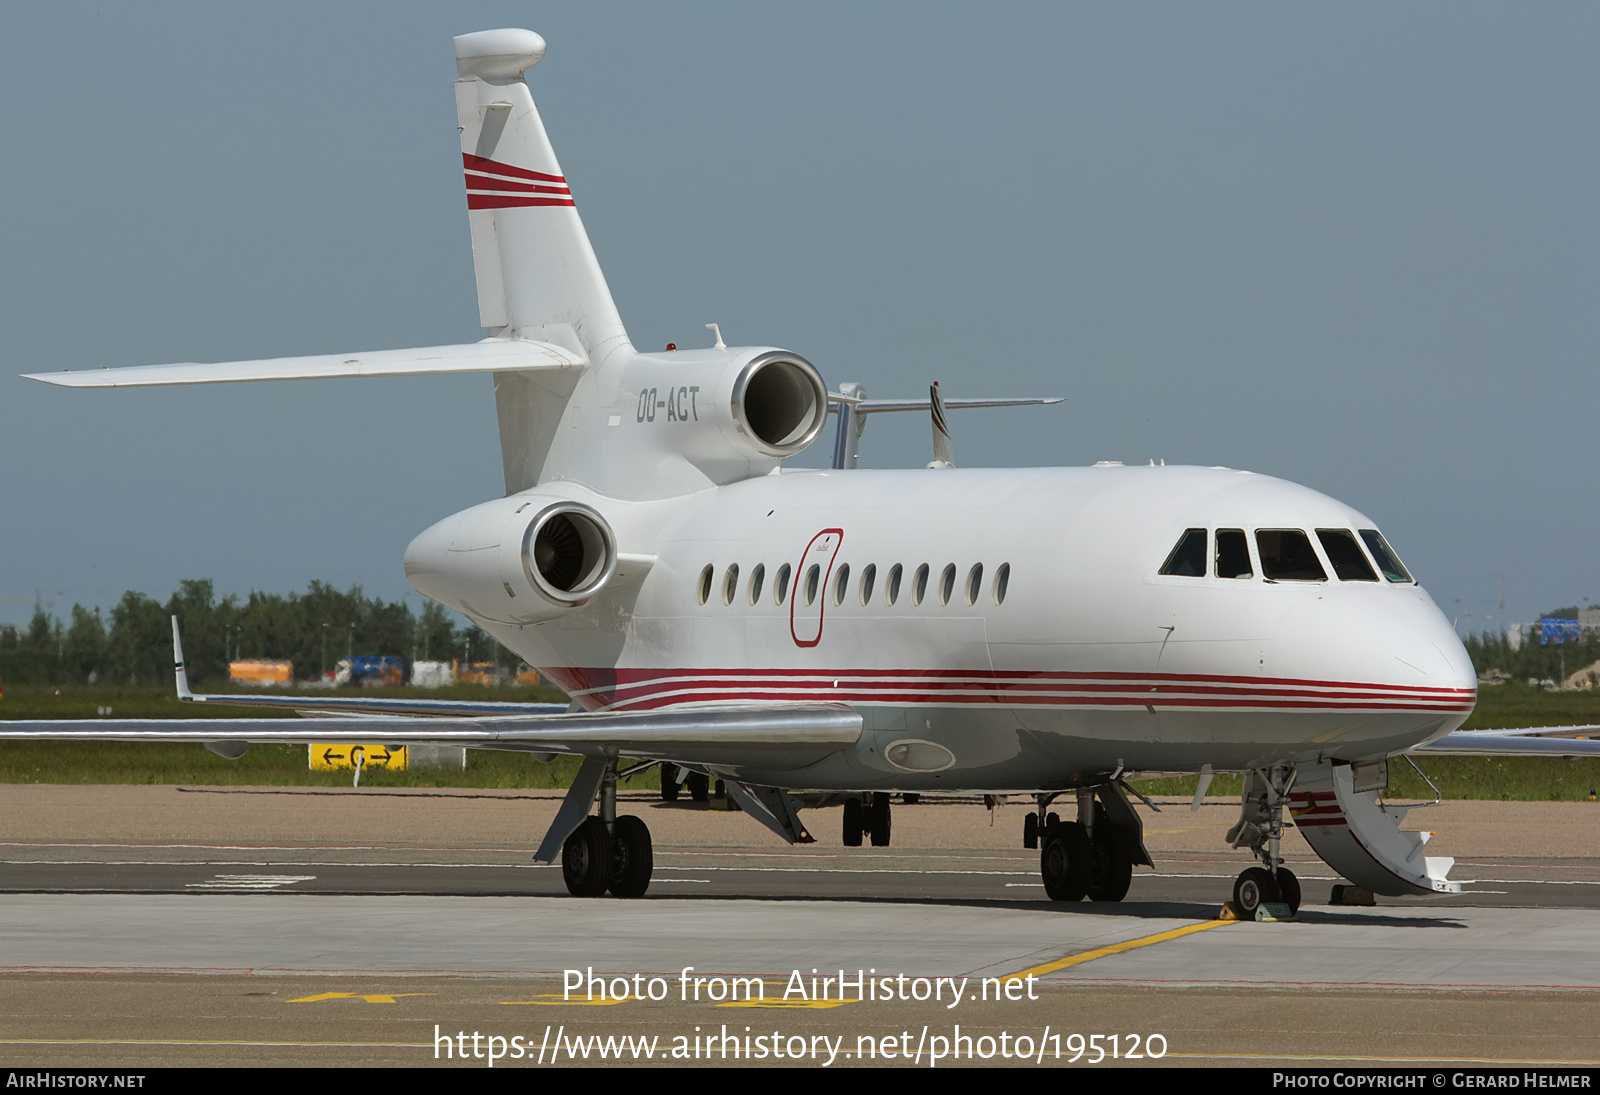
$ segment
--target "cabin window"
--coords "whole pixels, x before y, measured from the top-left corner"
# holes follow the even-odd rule
[[[1200,528],[1191,528],[1184,532],[1159,571],[1161,575],[1202,577],[1207,573],[1207,530]]]
[[[975,605],[980,595],[983,573],[982,563],[973,565],[969,572],[966,584],[966,604]]]
[[[885,601],[888,606],[894,606],[897,602],[899,596],[903,574],[903,567],[899,564],[894,564],[888,574],[885,596]]]
[[[866,606],[870,603],[874,587],[876,574],[876,564],[870,564],[863,569],[859,593],[859,598],[861,605]]]
[[[842,605],[847,591],[850,572],[849,564],[842,564],[835,573],[833,584],[833,602],[836,607]]]
[[[1258,530],[1255,536],[1265,579],[1273,581],[1327,581],[1327,575],[1313,549],[1309,537],[1302,530]]]
[[[1009,563],[1004,563],[997,569],[993,594],[994,602],[997,606],[1003,604],[1006,596],[1011,568]]]
[[[1362,529],[1360,534],[1385,578],[1391,583],[1408,583],[1414,580],[1387,543],[1384,537],[1376,529]]]
[[[804,595],[806,606],[814,604],[819,590],[820,580],[820,564],[813,564],[806,572],[804,587]]]
[[[774,603],[780,606],[784,604],[788,596],[791,573],[791,566],[786,563],[780,566],[775,579],[774,588]]]
[[[699,578],[697,591],[698,603],[702,606],[706,604],[710,596],[714,569],[710,563],[703,568]]]
[[[1351,532],[1341,529],[1317,529],[1317,536],[1337,578],[1343,581],[1358,581],[1377,582],[1378,578]]]
[[[759,564],[752,570],[748,598],[750,605],[756,605],[759,601],[764,583],[765,571],[764,564]]]
[[[740,569],[737,564],[732,564],[725,570],[722,598],[724,605],[731,605],[737,594]]]
[[[918,567],[914,577],[912,595],[913,605],[920,606],[926,594],[929,572],[929,564],[923,564]]]
[[[1253,577],[1253,570],[1248,548],[1247,537],[1242,529],[1220,529],[1216,534],[1216,577],[1230,579],[1248,579]]]
[[[942,572],[939,589],[939,600],[941,605],[947,605],[953,593],[957,572],[954,563],[947,565]]]

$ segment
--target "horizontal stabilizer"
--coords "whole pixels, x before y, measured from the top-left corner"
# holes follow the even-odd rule
[[[81,388],[108,388],[281,380],[322,379],[577,369],[589,364],[585,356],[554,343],[515,339],[491,339],[469,344],[218,363],[192,363],[25,374],[29,378],[56,385]]]
[[[834,412],[838,404],[849,403],[856,415],[890,412],[917,411],[929,411],[933,405],[931,399],[887,400],[855,400],[841,397],[835,393],[830,393],[830,412]],[[1045,405],[1052,405],[1064,402],[1064,397],[1029,397],[1025,398],[943,398],[941,402],[945,410]]]

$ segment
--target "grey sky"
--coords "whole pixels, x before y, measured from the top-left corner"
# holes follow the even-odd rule
[[[551,46],[529,80],[631,334],[640,348],[702,343],[713,319],[731,342],[781,344],[878,396],[918,394],[934,378],[952,395],[1064,394],[1063,408],[964,413],[953,418],[958,463],[999,466],[1149,459],[1249,468],[1315,486],[1371,514],[1448,614],[1485,627],[1505,573],[1510,620],[1592,595],[1600,518],[1592,497],[1600,245],[1596,212],[1599,7],[1578,4],[1090,5],[235,4],[10,5],[0,17],[0,193],[0,596],[108,605],[129,587],[163,597],[184,577],[213,577],[220,591],[298,590],[314,577],[417,603],[399,568],[407,540],[437,518],[498,493],[501,474],[487,377],[74,393],[16,379],[17,372],[375,349],[479,338],[453,112],[451,34],[528,25]],[[930,458],[925,420],[873,420],[862,463],[904,467]],[[0,622],[26,620],[30,604],[1,600]]]

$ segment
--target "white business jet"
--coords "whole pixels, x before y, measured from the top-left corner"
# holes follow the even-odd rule
[[[1351,882],[1384,894],[1454,892],[1449,860],[1422,856],[1426,834],[1399,830],[1401,811],[1381,802],[1389,759],[1419,750],[1576,754],[1597,743],[1453,733],[1475,705],[1475,673],[1455,633],[1368,517],[1291,482],[1224,468],[1125,465],[1015,470],[955,468],[945,411],[1043,400],[867,400],[857,384],[832,393],[805,357],[770,346],[714,347],[645,354],[630,343],[522,74],[544,56],[545,41],[527,30],[493,30],[455,38],[463,168],[484,340],[472,344],[300,358],[40,374],[35,379],[74,388],[456,373],[493,374],[507,493],[438,522],[411,542],[403,565],[417,591],[460,612],[568,691],[574,707],[192,695],[175,641],[182,698],[315,708],[307,720],[227,719],[4,723],[0,737],[197,741],[228,757],[260,742],[436,743],[584,758],[537,858],[561,861],[572,894],[641,896],[651,880],[651,837],[642,819],[616,814],[619,757],[662,766],[664,790],[684,777],[721,780],[743,809],[790,843],[810,841],[800,810],[839,804],[846,845],[890,842],[890,793],[976,792],[1033,796],[1020,839],[1040,852],[1043,883],[1053,900],[1121,900],[1136,864],[1151,865],[1127,781],[1144,772],[1200,773],[1202,795],[1214,771],[1244,772],[1241,815],[1226,840],[1260,857],[1233,887],[1240,912],[1278,901],[1297,907],[1300,887],[1278,852],[1287,809],[1316,851]],[[861,427],[873,412],[931,410],[936,458],[926,469],[875,471],[855,467]],[[832,469],[799,472],[781,467],[823,433],[831,407],[839,418]],[[1050,810],[1059,797],[1076,804],[1071,821]]]

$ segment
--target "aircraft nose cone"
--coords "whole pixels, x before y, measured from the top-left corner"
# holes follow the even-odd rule
[[[1279,633],[1280,652],[1288,664],[1281,668],[1309,677],[1355,684],[1438,690],[1458,694],[1465,703],[1476,699],[1476,674],[1468,654],[1450,624],[1420,587],[1351,585],[1330,587],[1286,617]]]

